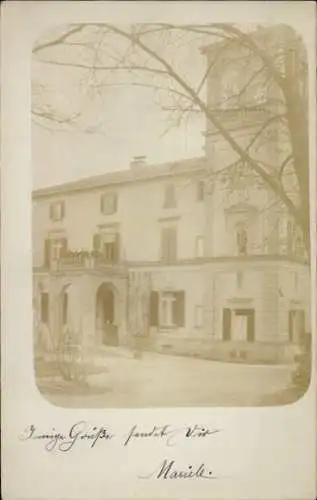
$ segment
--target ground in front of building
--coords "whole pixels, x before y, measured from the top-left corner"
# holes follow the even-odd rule
[[[136,358],[128,351],[121,351],[120,355],[103,354],[99,359],[95,359],[96,370],[87,377],[88,386],[79,389],[73,385],[52,379],[37,377],[38,387],[45,398],[55,405],[66,407],[92,408],[175,407],[243,406],[274,405],[286,403],[276,395],[284,393],[291,386],[291,373],[293,365],[252,365],[220,362],[147,352],[143,353],[140,359]]]

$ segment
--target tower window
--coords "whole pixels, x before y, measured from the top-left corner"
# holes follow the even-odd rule
[[[248,239],[247,231],[243,228],[239,228],[237,232],[237,241],[238,255],[247,255],[247,251]]]

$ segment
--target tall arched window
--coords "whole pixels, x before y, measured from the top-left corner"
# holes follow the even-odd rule
[[[243,227],[238,227],[237,230],[237,245],[238,255],[247,255],[248,237],[248,235],[246,229]]]

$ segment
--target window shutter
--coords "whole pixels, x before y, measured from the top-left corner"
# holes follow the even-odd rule
[[[61,245],[60,256],[62,257],[66,257],[67,255],[67,239],[65,238],[64,237],[61,241],[62,247]]]
[[[223,311],[223,340],[225,341],[229,341],[231,338],[231,309],[227,308],[224,308]]]
[[[114,248],[114,261],[117,262],[120,260],[120,236],[118,233],[115,235]]]
[[[180,327],[184,327],[185,325],[185,295],[184,291],[180,291],[175,293],[176,300],[173,303],[173,312],[172,310],[173,316],[173,322],[176,326]]]
[[[250,342],[254,342],[255,338],[255,314],[254,310],[250,310],[248,313],[247,320],[247,341]]]
[[[44,243],[44,264],[45,266],[49,266],[50,262],[50,255],[51,241],[50,239],[46,239]]]
[[[61,219],[63,219],[65,215],[65,201],[62,201],[61,204]]]
[[[94,251],[100,251],[101,242],[101,238],[100,234],[95,234],[93,237],[93,247]]]
[[[157,327],[158,325],[158,319],[159,313],[158,315],[159,309],[159,295],[157,291],[151,291],[150,296],[150,309],[149,313],[150,321],[150,326]]]

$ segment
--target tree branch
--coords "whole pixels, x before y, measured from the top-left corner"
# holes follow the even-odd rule
[[[38,44],[33,47],[32,53],[35,54],[45,49],[59,45],[63,44],[64,40],[65,41],[71,36],[81,31],[85,28],[86,24],[79,24],[81,25],[77,25],[72,29],[71,29],[62,35],[48,42],[46,42],[42,44]]]

